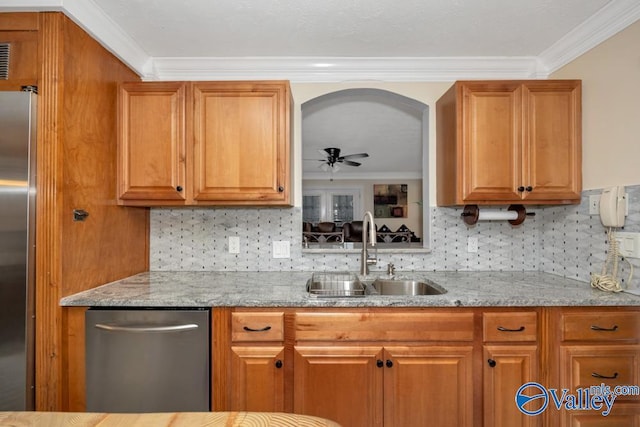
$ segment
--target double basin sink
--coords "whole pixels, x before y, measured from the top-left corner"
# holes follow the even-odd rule
[[[320,297],[362,297],[370,295],[407,296],[430,295],[440,295],[446,293],[446,290],[440,286],[428,280],[397,279],[390,277],[379,277],[372,281],[360,281],[357,275],[353,273],[313,273],[312,277],[307,283],[307,290],[311,296]]]

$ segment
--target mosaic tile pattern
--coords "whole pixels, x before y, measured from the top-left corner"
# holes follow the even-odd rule
[[[462,208],[430,208],[432,245],[431,253],[378,253],[379,262],[371,271],[383,271],[391,261],[399,271],[488,271],[541,271],[588,282],[590,271],[599,272],[606,256],[607,245],[605,231],[596,215],[588,215],[588,195],[600,194],[600,189],[583,193],[583,202],[579,205],[527,209],[535,214],[519,226],[511,226],[507,221],[484,221],[472,226],[465,225],[461,218]],[[190,209],[163,209],[151,209],[150,252],[150,270],[155,271],[287,271],[358,270],[360,253],[303,253],[301,249],[302,208],[228,209],[194,208]],[[626,187],[630,197],[630,214],[626,220],[625,231],[640,231],[640,186]],[[272,258],[272,243],[275,239],[291,241],[291,257],[283,259]],[[228,254],[227,240],[230,235],[239,236],[241,254]],[[467,253],[467,240],[469,236],[478,237],[479,249],[477,253]],[[640,266],[637,259],[633,261],[638,270],[632,284],[640,279]],[[629,272],[623,271],[619,277],[626,277]]]
[[[601,195],[601,190],[590,190],[583,192],[582,203],[578,205],[559,207],[552,207],[542,210],[540,232],[540,239],[542,248],[539,267],[540,271],[556,274],[561,276],[589,282],[591,272],[600,273],[607,255],[608,245],[606,230],[601,224],[599,215],[589,215],[589,195]],[[640,232],[640,186],[629,186],[625,188],[629,198],[629,214],[626,218],[624,227],[618,231]],[[629,287],[640,288],[640,259],[629,259],[636,271]],[[620,261],[620,269],[618,276],[624,286],[629,273],[629,268],[626,261]]]

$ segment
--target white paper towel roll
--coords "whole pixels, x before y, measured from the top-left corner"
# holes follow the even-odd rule
[[[518,217],[518,212],[514,211],[506,211],[492,210],[480,209],[478,219],[480,221],[503,220],[516,220]]]

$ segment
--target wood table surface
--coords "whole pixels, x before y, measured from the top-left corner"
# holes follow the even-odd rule
[[[0,427],[24,427],[29,426],[48,427],[188,427],[196,426],[253,427],[297,426],[306,427],[341,427],[337,423],[321,418],[287,413],[251,412],[197,412],[128,414],[43,412],[0,412]]]

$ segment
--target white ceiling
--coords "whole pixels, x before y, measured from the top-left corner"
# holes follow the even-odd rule
[[[296,81],[331,81],[372,79],[400,81],[438,81],[466,78],[543,78],[553,71],[640,18],[640,0],[273,0],[0,0],[0,11],[35,10],[61,10],[93,35],[146,79],[213,79],[280,78]]]

